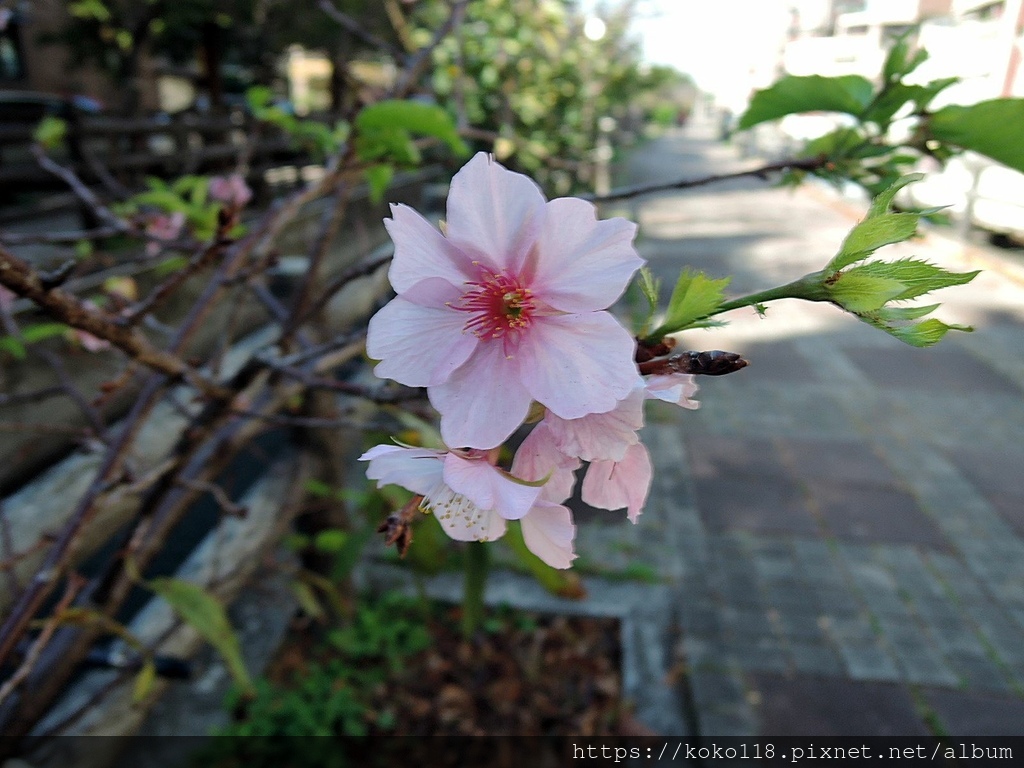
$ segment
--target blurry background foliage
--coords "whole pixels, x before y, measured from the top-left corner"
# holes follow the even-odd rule
[[[45,39],[70,49],[75,65],[93,64],[118,87],[122,103],[107,106],[124,113],[141,112],[140,77],[144,59],[155,63],[160,71],[190,76],[202,95],[193,106],[214,111],[245,107],[244,91],[254,86],[265,86],[300,114],[310,104],[323,107],[334,116],[350,120],[362,105],[380,96],[394,67],[394,57],[426,47],[453,7],[449,0],[332,0],[331,5],[357,23],[365,35],[354,34],[329,16],[319,0],[72,0],[67,25]],[[637,135],[646,119],[673,120],[693,92],[689,79],[670,68],[641,63],[639,43],[626,33],[635,3],[625,3],[606,13],[601,24],[587,26],[588,17],[574,0],[474,0],[468,5],[465,24],[433,50],[433,61],[419,83],[418,98],[436,101],[447,109],[478,149],[493,149],[504,163],[532,175],[550,191],[565,193],[587,182],[599,134],[615,132],[618,145]],[[297,97],[285,63],[295,47],[330,64],[310,86],[318,92],[311,97]]]

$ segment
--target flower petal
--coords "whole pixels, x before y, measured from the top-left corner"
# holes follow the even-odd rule
[[[558,198],[547,203],[544,219],[529,266],[531,287],[537,298],[562,311],[574,313],[606,309],[621,296],[635,271],[644,264],[632,243],[638,226],[622,217],[598,221],[595,206],[587,201],[574,198]]]
[[[377,480],[378,487],[391,484],[398,485],[414,493],[425,496],[431,493],[443,480],[443,464],[442,455],[437,451],[383,444],[372,448],[359,457],[359,461],[370,461],[366,471],[368,479]]]
[[[445,443],[450,446],[488,449],[498,446],[522,424],[528,414],[531,396],[519,381],[517,359],[507,360],[501,343],[485,342],[479,344],[468,360],[441,384],[430,388],[427,392],[431,402],[441,415],[440,428]]]
[[[522,443],[515,454],[511,470],[513,475],[531,481],[539,480],[551,474],[543,487],[539,498],[559,505],[571,496],[575,480],[574,472],[581,464],[579,459],[561,452],[556,445],[553,434],[545,422],[540,422],[531,432]]]
[[[629,447],[639,442],[637,432],[644,424],[644,388],[638,385],[627,397],[620,401],[612,410],[605,413],[592,413],[577,419],[562,419],[549,410],[542,423],[548,426],[559,449],[566,454],[588,461],[605,460],[621,461]]]
[[[401,294],[420,281],[430,278],[441,278],[455,286],[460,286],[476,272],[471,259],[450,242],[417,212],[406,205],[391,205],[392,219],[384,219],[385,226],[395,245],[395,253],[389,269],[389,279],[396,292]]]
[[[699,408],[699,401],[693,398],[699,388],[695,376],[691,374],[660,374],[648,376],[645,380],[646,397],[676,404],[681,407],[689,409],[695,409]]]
[[[633,389],[637,382],[638,372],[634,361],[635,341],[610,313],[603,312],[536,317],[519,345],[517,359],[523,383],[533,398],[564,419],[575,419],[590,413],[603,413],[609,411]]]
[[[611,510],[626,508],[629,520],[635,523],[641,512],[649,491],[652,477],[652,468],[649,454],[643,443],[637,443],[628,449],[623,460],[619,462],[607,461],[599,461],[591,463],[584,478],[581,489],[581,497],[584,502],[597,508]]]
[[[447,205],[447,239],[467,255],[498,271],[518,272],[535,241],[544,216],[544,197],[539,187],[528,177],[505,169],[489,155],[481,152],[476,154],[452,179]]]
[[[523,538],[529,550],[551,567],[562,569],[569,568],[576,555],[573,550],[573,541],[576,530],[569,509],[564,506],[540,501],[521,522]]]
[[[414,304],[399,297],[392,300],[370,319],[367,338],[367,353],[370,358],[382,361],[373,370],[378,377],[392,379],[407,386],[420,387],[436,386],[447,380],[454,371],[467,360],[479,342],[476,336],[463,332],[465,318],[461,313],[446,309],[435,309]]]
[[[444,461],[444,481],[455,492],[461,494],[483,510],[493,510],[506,519],[519,519],[528,513],[541,493],[541,488],[517,483],[504,475],[494,466],[483,459],[466,459],[454,453],[448,453]]]
[[[466,497],[455,492],[446,486],[429,500],[429,509],[434,513],[442,527],[450,538],[460,541],[493,541],[504,535],[506,528],[506,521],[494,510],[482,510]]]

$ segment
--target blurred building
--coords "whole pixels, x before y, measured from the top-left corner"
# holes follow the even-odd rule
[[[67,3],[63,0],[14,0],[0,10],[0,92],[25,91],[56,96],[85,96],[105,104],[118,103],[118,90],[101,72],[91,67],[71,65],[69,52],[61,45],[44,43],[45,38],[58,32],[68,20]],[[156,79],[152,74],[152,63],[145,55],[140,62],[140,91],[145,106],[153,107],[157,105]]]
[[[808,18],[796,13],[782,58],[782,69],[789,74],[835,76],[856,73],[874,80],[880,76],[887,50],[898,37],[908,35],[929,51],[930,58],[912,78],[920,82],[945,77],[959,76],[962,82],[941,95],[943,100],[961,103],[970,103],[999,96],[1024,95],[1024,75],[1019,74],[1023,57],[1024,5],[1020,0],[855,0],[831,0]]]

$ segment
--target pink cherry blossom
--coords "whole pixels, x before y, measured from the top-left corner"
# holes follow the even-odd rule
[[[641,442],[629,447],[621,461],[596,461],[591,463],[584,478],[581,489],[581,498],[586,503],[597,508],[612,510],[626,508],[628,517],[631,522],[636,523],[648,496],[653,473],[649,453]]]
[[[578,199],[562,198],[546,202],[539,188],[527,177],[509,171],[481,152],[454,176],[448,200],[445,236],[410,208],[396,204],[385,223],[396,247],[389,275],[397,296],[370,320],[367,353],[379,362],[374,373],[407,385],[427,387],[430,400],[441,415],[441,434],[449,445],[489,449],[502,443],[526,418],[531,401],[537,401],[564,420],[610,411],[630,392],[637,377],[632,336],[605,310],[620,296],[641,261],[632,244],[637,226],[623,219],[596,220],[594,205]]]
[[[521,521],[523,537],[528,549],[554,568],[568,568],[576,557],[573,547],[576,529],[569,509],[561,503],[571,496],[580,460],[559,452],[549,428],[543,422],[537,425],[517,450],[512,466],[512,474],[525,480],[536,481],[547,478],[540,495],[533,507]]]
[[[210,198],[224,203],[234,208],[241,209],[252,199],[253,194],[242,175],[238,174],[232,174],[225,176],[211,177],[208,188]]]
[[[657,399],[667,402],[674,403],[684,408],[697,409],[700,403],[694,398],[699,388],[696,381],[696,375],[676,373],[674,374],[661,374],[648,376],[645,380],[646,396],[651,399]]]
[[[575,530],[568,509],[540,497],[545,486],[526,485],[491,465],[483,452],[444,451],[379,444],[359,457],[368,462],[367,477],[378,481],[378,486],[396,484],[424,497],[421,508],[436,515],[441,526],[451,538],[461,541],[493,541],[505,535],[507,519],[521,519],[524,540],[532,552],[553,567],[567,568],[575,556],[571,549]]]
[[[515,482],[475,452],[456,452],[386,445],[379,445],[362,454],[360,460],[369,461],[367,476],[378,481],[378,486],[396,484],[424,497],[421,507],[425,511],[434,513],[448,535],[459,541],[484,541],[496,539],[505,533],[505,519],[518,519],[527,514],[540,494],[540,488]]]
[[[542,423],[550,430],[555,444],[561,452],[587,461],[606,460],[621,461],[629,447],[639,442],[637,431],[644,425],[644,406],[645,392],[642,381],[637,376],[635,388],[609,412],[589,414],[577,419],[565,420],[550,412],[546,413]]]
[[[151,258],[159,254],[162,248],[162,243],[173,240],[180,235],[186,222],[185,213],[178,211],[171,214],[159,214],[151,218],[146,225],[146,233],[151,239],[146,248],[146,253]]]

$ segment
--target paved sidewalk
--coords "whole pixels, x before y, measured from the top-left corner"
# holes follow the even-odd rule
[[[641,559],[673,582],[678,593],[678,668],[686,673],[691,719],[700,735],[1023,735],[1024,720],[1024,283],[1002,268],[984,273],[969,286],[938,293],[940,318],[975,325],[974,334],[952,334],[931,350],[914,350],[828,306],[785,302],[772,305],[763,320],[751,311],[734,312],[728,328],[685,334],[682,348],[743,352],[751,367],[727,377],[703,380],[696,413],[667,407],[654,410],[644,433],[656,462],[655,490],[638,527],[599,513],[584,515],[578,551],[613,568]],[[823,189],[777,190],[752,180],[650,197],[608,210],[634,217],[641,225],[640,250],[668,289],[682,265],[735,277],[729,292],[747,292],[790,280],[824,265],[862,212]],[[628,158],[621,182],[652,181],[734,170],[739,155],[699,126],[651,142]],[[958,270],[1000,264],[994,250],[962,247],[945,236],[929,235],[924,241],[888,247],[887,258],[914,254]]]

